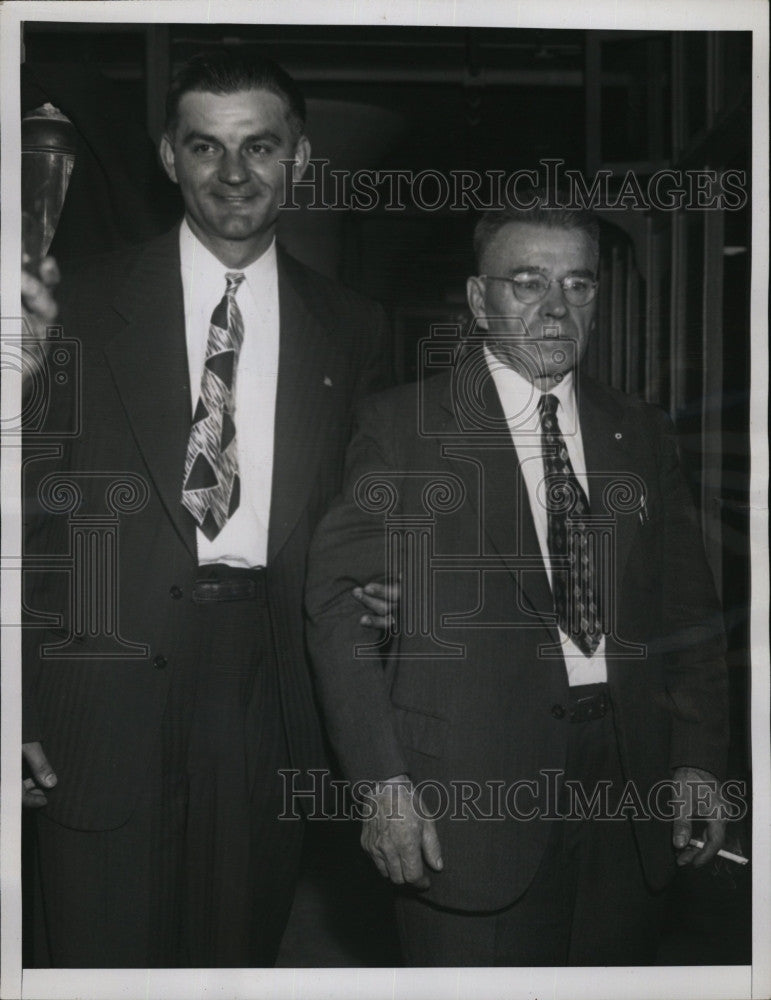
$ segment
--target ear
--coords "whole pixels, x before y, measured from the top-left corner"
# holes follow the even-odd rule
[[[467,279],[467,299],[470,310],[477,321],[476,325],[477,329],[488,330],[488,323],[486,313],[486,297],[484,280],[476,276],[472,276]]]
[[[160,140],[159,153],[164,169],[168,176],[174,183],[178,183],[175,166],[175,157],[172,139],[165,133]]]
[[[294,157],[294,163],[292,169],[292,177],[294,182],[301,180],[307,168],[311,154],[311,147],[308,138],[303,134],[297,141]]]

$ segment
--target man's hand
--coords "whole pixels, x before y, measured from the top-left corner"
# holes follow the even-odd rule
[[[47,329],[55,320],[58,314],[58,306],[51,291],[59,281],[59,269],[53,257],[46,257],[40,263],[37,274],[25,269],[21,273],[21,284],[22,304],[25,321],[25,337],[35,343],[45,343],[47,335]],[[24,391],[42,369],[43,362],[36,352],[28,349],[23,353],[22,383]]]
[[[370,582],[364,588],[358,587],[352,591],[354,597],[367,609],[365,614],[359,620],[359,624],[376,629],[395,628],[396,616],[400,595],[400,586],[398,582],[387,584]]]
[[[684,866],[691,864],[695,867],[701,867],[713,858],[724,844],[726,821],[718,780],[709,772],[691,767],[681,767],[674,771],[673,779],[679,787],[673,799],[677,811],[673,827],[673,845],[678,852],[677,865]],[[706,825],[703,839],[705,845],[701,848],[687,845],[692,836],[692,818],[705,820]]]
[[[405,774],[377,784],[374,796],[374,814],[363,821],[361,845],[372,858],[380,874],[398,885],[408,884],[418,889],[426,889],[431,885],[425,866],[440,872],[444,866],[434,820],[424,818],[415,810],[412,784]]]
[[[54,322],[58,314],[58,307],[53,296],[52,291],[60,279],[58,267],[53,257],[45,257],[40,264],[36,275],[24,268],[21,273],[21,284],[22,302],[28,321],[29,329],[37,340],[45,340],[47,326]]]
[[[38,808],[47,804],[47,800],[42,788],[51,789],[57,784],[57,778],[43,751],[41,743],[36,741],[22,744],[23,759],[32,775],[23,779],[22,790],[22,803],[24,807]]]

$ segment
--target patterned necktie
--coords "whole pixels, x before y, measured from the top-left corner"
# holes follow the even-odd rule
[[[235,298],[236,291],[246,275],[232,272],[226,274],[226,292],[212,314],[199,396],[189,437],[185,464],[182,503],[192,514],[204,535],[211,541],[217,536],[239,505],[240,496],[234,416],[235,410],[235,383],[238,360],[244,334],[242,315]]]
[[[552,588],[555,610],[561,628],[587,657],[593,654],[600,642],[602,629],[599,593],[597,535],[589,530],[585,519],[590,515],[588,500],[573,470],[557,417],[558,398],[548,393],[540,401],[543,454],[545,476],[548,532],[548,545],[552,562]]]

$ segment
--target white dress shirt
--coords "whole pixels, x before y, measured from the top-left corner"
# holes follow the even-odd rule
[[[235,388],[235,422],[241,492],[239,506],[213,542],[197,529],[197,548],[199,565],[219,562],[242,567],[266,566],[273,465],[275,411],[278,374],[279,338],[279,311],[276,249],[274,241],[258,260],[239,271],[246,276],[235,295],[244,323],[244,337],[237,368]],[[226,290],[226,274],[240,269],[226,267],[202,244],[183,220],[180,232],[180,253],[192,411],[198,400],[211,316]],[[180,493],[183,473],[180,469]]]
[[[485,357],[507,420],[527,491],[541,553],[551,582],[551,569],[548,542],[548,521],[543,482],[545,477],[542,448],[540,417],[538,407],[542,392],[520,374],[497,359],[485,345]],[[582,438],[571,372],[549,392],[558,399],[557,417],[574,472],[588,498],[589,490]],[[570,686],[607,681],[604,637],[592,657],[587,657],[563,631],[559,631]]]

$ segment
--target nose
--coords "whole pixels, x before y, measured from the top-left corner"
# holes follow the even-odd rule
[[[249,174],[242,156],[239,152],[232,152],[226,150],[221,158],[218,172],[220,181],[229,185],[238,185],[243,183],[248,180]]]
[[[558,281],[552,281],[546,295],[542,301],[539,310],[542,316],[546,318],[561,318],[566,315],[567,309],[562,288]]]

